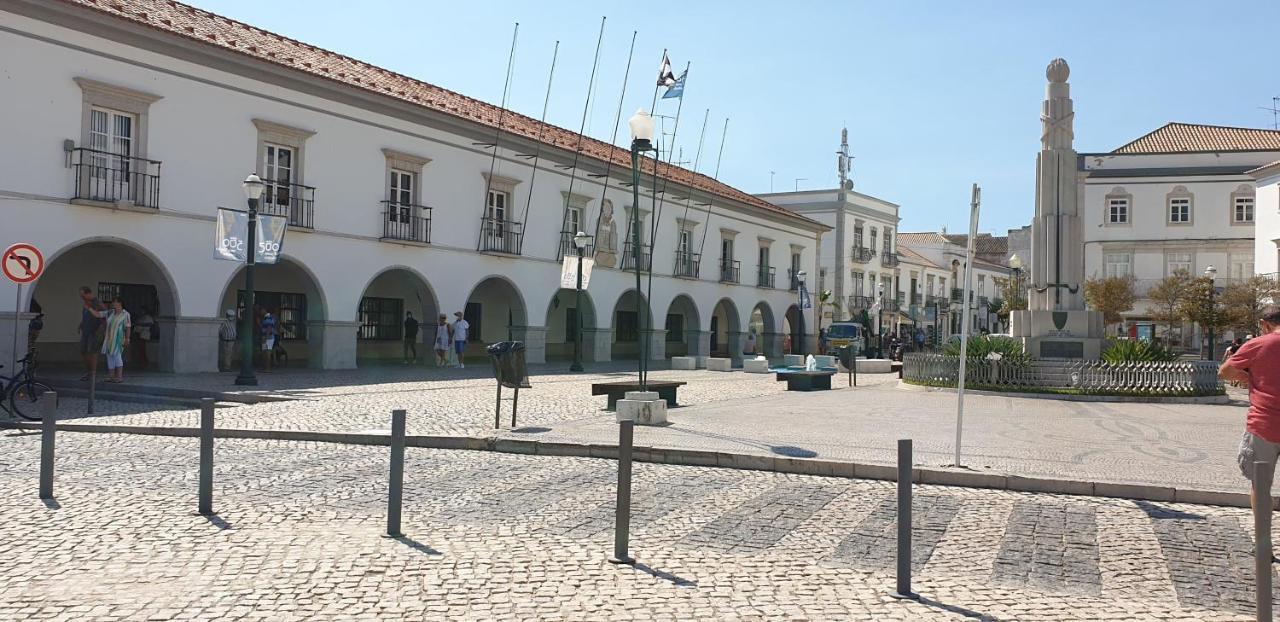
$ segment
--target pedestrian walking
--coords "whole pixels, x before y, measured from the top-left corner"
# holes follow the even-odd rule
[[[102,343],[103,321],[98,313],[105,309],[88,286],[80,286],[79,291],[82,307],[81,321],[78,328],[79,336],[79,351],[82,357],[85,369],[85,373],[80,381],[89,381],[91,377],[95,375]]]
[[[273,352],[275,345],[277,334],[277,323],[271,312],[267,311],[264,314],[260,324],[259,330],[261,337],[263,365],[263,373],[270,373],[273,361]]]
[[[132,363],[140,369],[146,368],[149,364],[147,350],[147,345],[152,339],[154,327],[156,322],[149,308],[143,307],[140,315],[134,323],[133,334]]]
[[[106,382],[115,383],[123,382],[124,353],[129,347],[132,330],[131,316],[123,307],[122,301],[118,298],[112,302],[110,309],[103,311],[93,311],[94,315],[100,319],[105,320],[104,336],[100,352],[106,356],[108,375]]]
[[[819,355],[825,355],[828,347],[828,339],[827,332],[825,328],[819,330]]]
[[[227,309],[219,328],[219,352],[218,367],[220,371],[233,371],[233,356],[238,336],[236,313],[234,309]]]
[[[1269,462],[1274,466],[1280,451],[1280,306],[1268,305],[1262,309],[1259,336],[1243,344],[1220,366],[1219,375],[1222,379],[1246,384],[1249,389],[1250,406],[1247,412],[1245,431],[1239,447],[1238,464],[1244,476],[1252,482],[1255,461]],[[1261,499],[1270,502],[1271,491],[1251,490],[1251,506]]]
[[[452,326],[452,337],[455,351],[458,361],[458,368],[465,368],[464,357],[464,353],[469,334],[469,323],[465,320],[462,312],[460,311],[454,313],[456,319]]]
[[[756,354],[756,337],[754,331],[753,331],[748,334],[743,353],[748,355],[752,355]]]
[[[452,342],[451,335],[451,331],[446,314],[439,314],[437,322],[434,346],[437,367],[442,367],[448,365],[448,357]]]
[[[416,363],[418,356],[416,346],[418,338],[419,326],[419,322],[413,317],[412,312],[406,312],[406,317],[403,324],[404,352],[404,364]],[[412,357],[409,356],[412,352]]]

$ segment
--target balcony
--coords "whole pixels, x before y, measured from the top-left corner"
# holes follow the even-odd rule
[[[577,248],[573,245],[573,240],[577,232],[567,231],[562,231],[560,235],[559,257],[576,257],[578,252]],[[584,257],[594,257],[594,244],[593,238],[583,249],[583,253]]]
[[[875,250],[864,246],[856,245],[851,247],[850,254],[851,261],[864,264],[870,262],[875,255]]]
[[[868,309],[873,305],[874,300],[871,296],[856,295],[848,296],[848,310],[852,311]]]
[[[696,253],[684,252],[677,250],[675,254],[675,258],[673,275],[677,277],[698,279],[700,271],[700,253]]]
[[[407,204],[390,201],[382,201],[383,209],[382,213],[383,231],[381,239],[414,242],[424,244],[430,243],[431,233],[431,216],[432,208],[413,204]]]
[[[72,165],[75,176],[74,200],[98,201],[115,204],[124,203],[136,206],[158,208],[160,172],[161,161],[118,155],[109,152],[80,147],[72,150]]]
[[[624,245],[622,259],[622,270],[627,271],[632,271],[636,269],[635,247],[632,241],[627,241]],[[641,244],[640,249],[640,272],[651,272],[651,248],[649,245]]]
[[[951,288],[951,295],[950,299],[952,303],[959,304],[963,301],[963,289],[959,288]]]
[[[898,254],[887,250],[881,251],[881,263],[883,267],[890,268],[898,267],[900,261]]]
[[[776,268],[769,266],[759,266],[757,272],[757,287],[766,288],[775,288],[775,278]]]
[[[984,309],[990,306],[990,299],[986,296],[977,296],[977,307],[980,309]]]
[[[722,259],[720,263],[720,276],[719,281],[723,283],[740,283],[740,262],[735,260]]]
[[[521,254],[523,235],[523,223],[498,218],[483,217],[478,248],[479,252],[490,252],[517,255]]]
[[[895,298],[882,298],[882,312],[890,313],[898,311],[901,307],[900,300]]]
[[[800,281],[798,274],[799,271],[795,269],[788,269],[789,291],[799,291]]]
[[[260,202],[259,213],[287,218],[289,226],[310,229],[314,228],[313,216],[314,212],[314,187],[267,179],[262,179],[266,186]]]

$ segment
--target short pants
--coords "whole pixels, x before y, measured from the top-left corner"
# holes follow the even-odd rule
[[[456,354],[461,355],[464,353],[466,342],[462,340],[455,340],[454,345]]]
[[[122,352],[115,353],[110,353],[106,354],[106,358],[107,368],[110,370],[118,369],[123,367],[123,359]]]
[[[1276,444],[1256,436],[1246,431],[1241,440],[1238,455],[1238,463],[1242,473],[1246,479],[1252,481],[1254,473],[1254,462],[1259,461],[1269,462],[1274,466],[1280,453],[1280,444]]]
[[[102,340],[98,335],[96,331],[92,332],[81,332],[79,342],[80,353],[83,355],[101,353],[102,345]]]
[[[275,337],[267,337],[262,340],[262,351],[269,351],[273,350],[274,345],[275,341]]]

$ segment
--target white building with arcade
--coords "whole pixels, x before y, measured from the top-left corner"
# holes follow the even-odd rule
[[[438,87],[182,4],[165,0],[12,0],[0,4],[0,63],[4,69],[0,192],[4,213],[0,245],[28,241],[43,249],[49,268],[21,297],[7,281],[0,285],[0,359],[8,360],[16,318],[22,327],[37,306],[46,316],[38,344],[42,362],[75,361],[80,285],[158,319],[158,337],[147,346],[154,368],[177,373],[216,370],[218,326],[225,309],[237,309],[243,284],[243,266],[212,258],[216,208],[244,208],[240,183],[251,170],[269,181],[261,211],[289,218],[282,262],[257,268],[257,301],[277,313],[291,361],[329,370],[400,357],[402,319],[409,310],[424,323],[423,337],[429,344],[437,315],[462,311],[471,323],[474,355],[487,343],[514,338],[526,342],[530,362],[571,357],[574,328],[582,322],[585,362],[634,357],[646,339],[652,359],[684,354],[739,357],[748,331],[766,354],[781,355],[785,334],[798,343],[797,299],[784,272],[800,267],[815,275],[825,225],[686,169],[661,165],[656,203],[651,182],[643,182],[639,211],[646,237],[641,268],[652,273],[652,289],[635,291],[627,229],[633,207],[628,151]],[[559,287],[562,260],[577,229],[594,235],[595,273],[578,309],[573,290]],[[643,323],[634,311],[637,294],[648,303]],[[26,328],[19,328],[18,349],[25,349]]]

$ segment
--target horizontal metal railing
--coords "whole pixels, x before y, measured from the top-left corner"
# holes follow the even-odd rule
[[[72,198],[115,203],[126,202],[145,207],[157,207],[159,202],[160,161],[115,154],[110,152],[81,147],[72,149],[72,163],[75,179],[75,185]]]
[[[517,255],[521,254],[523,235],[523,223],[502,219],[487,217],[482,217],[481,232],[478,250],[482,252],[493,252]]]
[[[874,249],[868,247],[855,245],[856,246],[851,247],[850,256],[852,261],[859,263],[867,263],[874,257],[876,253]]]
[[[788,290],[793,291],[798,291],[800,283],[800,280],[798,274],[799,271],[795,269],[789,268],[787,272],[789,284]]]
[[[1108,363],[1104,361],[1076,361],[1057,359],[1008,360],[970,357],[966,362],[965,383],[986,387],[1017,389],[1065,389],[1088,393],[1167,395],[1212,395],[1222,393],[1222,385],[1217,376],[1217,365],[1208,361],[1145,362]],[[936,354],[912,353],[904,357],[903,376],[906,381],[937,386],[956,386],[959,375],[959,357]]]
[[[890,252],[885,250],[880,253],[882,266],[891,268],[896,267],[900,264],[900,259],[897,253]]]
[[[382,213],[383,231],[382,239],[386,239],[429,243],[431,236],[431,216],[432,208],[414,204],[408,204],[391,201],[382,201],[383,209]]]
[[[870,296],[858,295],[852,295],[848,297],[848,306],[849,310],[856,310],[869,309],[875,300]]]
[[[636,269],[635,245],[628,240],[624,245],[622,260],[622,270],[627,271]],[[650,272],[652,267],[651,248],[649,245],[641,244],[640,249],[640,272]]]
[[[267,179],[263,179],[265,187],[259,206],[259,213],[287,218],[289,226],[308,228],[314,228],[314,187]]]
[[[774,288],[776,268],[769,266],[759,266],[757,270],[757,286],[764,288]]]
[[[573,242],[577,232],[565,231],[561,231],[559,253],[560,257],[576,257],[578,251]],[[584,246],[583,251],[584,257],[594,257],[594,243],[593,239]]]
[[[719,281],[725,283],[740,283],[740,261],[723,259],[719,263],[720,273]]]
[[[696,253],[684,252],[677,250],[675,254],[675,259],[673,275],[678,277],[693,278],[698,278],[700,271],[700,253]]]

